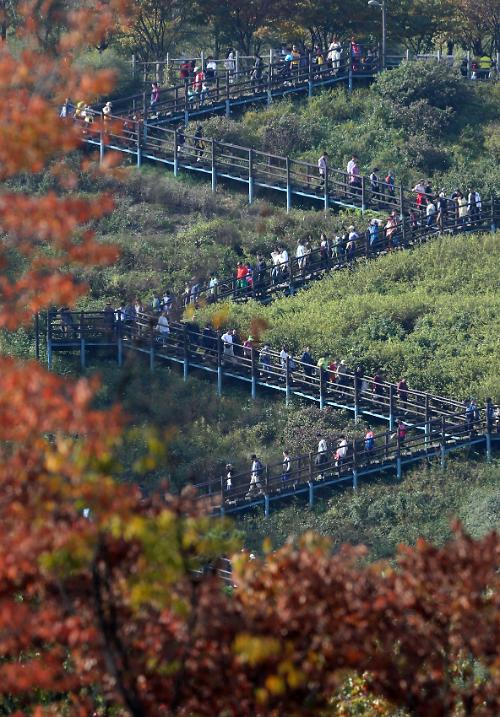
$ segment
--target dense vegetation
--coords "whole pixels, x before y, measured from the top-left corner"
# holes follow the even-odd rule
[[[239,120],[214,117],[204,123],[206,136],[315,162],[322,151],[327,150],[333,167],[345,168],[353,152],[358,155],[362,171],[367,175],[377,166],[384,177],[390,169],[404,186],[411,187],[423,176],[432,178],[434,187],[450,192],[457,187],[463,190],[472,185],[488,197],[500,184],[499,160],[500,156],[498,106],[500,99],[499,85],[466,83],[459,73],[443,65],[427,62],[403,65],[378,77],[371,87],[356,90],[351,94],[343,87],[323,92],[306,103],[291,100],[274,103],[271,107],[248,112]]]

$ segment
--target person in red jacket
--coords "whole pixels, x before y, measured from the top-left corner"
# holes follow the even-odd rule
[[[248,268],[243,262],[238,262],[236,270],[236,284],[238,289],[247,289],[247,282]]]

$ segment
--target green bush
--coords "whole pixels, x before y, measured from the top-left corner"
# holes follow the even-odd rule
[[[109,70],[113,72],[115,79],[114,89],[111,95],[111,99],[122,97],[133,94],[140,91],[140,83],[132,78],[132,72],[131,63],[113,48],[109,48],[100,53],[97,49],[90,49],[78,58],[77,65],[83,70],[88,72],[104,70]]]

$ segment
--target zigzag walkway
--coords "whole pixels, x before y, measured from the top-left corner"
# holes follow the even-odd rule
[[[314,249],[304,257],[291,257],[285,263],[254,270],[249,277],[239,281],[235,275],[218,278],[215,287],[206,282],[192,284],[191,294],[173,298],[170,313],[178,317],[189,303],[195,306],[229,300],[239,302],[253,299],[263,303],[271,301],[274,295],[291,295],[333,271],[354,267],[357,261],[373,259],[394,250],[410,249],[443,234],[467,231],[494,231],[500,218],[500,201],[492,199],[482,203],[481,209],[474,212],[466,225],[454,213],[444,220],[441,226],[435,224],[428,226],[422,217],[416,223],[407,217],[398,223],[393,233],[381,228],[376,239],[371,240],[368,231],[351,242],[343,240]]]
[[[350,411],[355,417],[364,416],[388,422],[388,430],[375,436],[372,448],[363,440],[352,441],[341,458],[333,460],[328,452],[323,456],[314,453],[291,457],[289,469],[285,471],[282,463],[267,465],[255,476],[247,472],[233,476],[230,490],[224,481],[209,481],[197,485],[202,498],[208,497],[214,511],[223,513],[243,510],[261,504],[268,516],[271,501],[280,501],[305,492],[312,506],[316,494],[327,486],[350,483],[356,488],[360,478],[393,470],[400,480],[404,466],[438,456],[444,465],[447,452],[454,450],[484,445],[489,459],[493,443],[500,439],[497,425],[493,426],[492,409],[478,410],[474,417],[466,415],[464,406],[460,401],[410,389],[402,390],[390,382],[373,383],[346,371],[335,376],[288,356],[284,358],[272,350],[234,345],[231,353],[224,345],[219,334],[206,328],[202,333],[196,325],[171,323],[169,334],[156,333],[156,317],[143,314],[134,323],[117,320],[113,311],[95,312],[48,313],[46,330],[48,363],[51,368],[54,353],[80,353],[81,367],[85,367],[87,352],[104,349],[116,353],[117,364],[122,365],[124,352],[137,352],[148,357],[151,371],[158,362],[182,365],[185,381],[191,371],[201,372],[215,379],[220,394],[226,381],[238,381],[250,386],[251,395],[255,397],[258,389],[282,393],[287,403],[293,397],[315,402],[322,408],[329,406]],[[405,436],[400,435],[397,421],[403,421],[408,430]]]

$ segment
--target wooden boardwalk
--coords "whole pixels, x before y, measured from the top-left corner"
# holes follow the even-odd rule
[[[159,101],[151,106],[148,90],[113,101],[113,112],[121,117],[138,115],[152,124],[161,125],[182,121],[186,124],[193,119],[201,119],[214,114],[222,113],[229,117],[234,110],[244,106],[258,104],[271,104],[273,100],[289,95],[302,94],[312,96],[314,90],[339,84],[346,84],[350,90],[359,81],[371,81],[380,71],[378,58],[374,54],[367,61],[352,60],[349,47],[344,45],[340,59],[331,65],[316,66],[311,55],[304,56],[291,68],[283,61],[264,64],[260,77],[256,77],[252,68],[237,72],[224,71],[206,82],[207,90],[203,93],[193,91],[193,79],[160,89]],[[393,64],[398,64],[404,59],[401,55]],[[96,110],[101,108],[95,105]]]
[[[350,411],[355,418],[363,416],[387,423],[387,430],[375,436],[373,448],[368,448],[363,440],[350,442],[344,459],[336,463],[329,452],[320,463],[315,453],[291,457],[290,471],[285,475],[281,463],[265,466],[251,489],[249,472],[234,475],[230,491],[226,489],[225,481],[199,483],[200,497],[209,497],[214,511],[231,513],[261,504],[268,515],[271,501],[280,501],[304,493],[312,505],[316,494],[326,487],[347,483],[357,486],[359,480],[367,476],[393,471],[401,479],[403,467],[422,460],[438,457],[443,465],[449,451],[475,446],[484,446],[490,458],[493,444],[500,437],[481,409],[473,422],[466,416],[463,402],[411,389],[400,392],[394,383],[384,382],[376,385],[349,371],[339,373],[333,381],[330,374],[290,357],[284,359],[274,350],[260,351],[234,344],[232,354],[225,349],[219,334],[201,330],[193,324],[171,322],[169,334],[161,335],[154,329],[158,318],[141,314],[135,321],[124,322],[112,312],[66,312],[48,314],[46,327],[48,363],[51,368],[54,352],[70,354],[79,353],[82,367],[86,364],[87,353],[99,350],[111,351],[121,366],[126,352],[135,352],[146,356],[151,370],[161,363],[181,365],[185,381],[191,373],[207,375],[216,381],[218,393],[222,393],[225,383],[235,381],[247,385],[253,398],[260,391],[278,392],[288,402],[294,397],[316,403],[320,408],[331,407]],[[396,436],[398,420],[403,421],[408,431],[404,440]]]
[[[260,76],[256,77],[253,68],[236,71],[218,70],[215,75],[206,78],[206,92],[197,91],[192,77],[174,85],[161,87],[158,101],[151,105],[149,86],[139,93],[113,101],[113,112],[121,117],[136,115],[150,123],[160,126],[182,121],[185,125],[191,120],[202,119],[214,114],[222,113],[229,117],[235,110],[249,105],[270,104],[275,100],[291,95],[304,94],[311,97],[315,90],[340,84],[346,85],[350,91],[358,83],[372,81],[382,70],[377,48],[363,47],[362,57],[352,58],[349,44],[342,45],[340,57],[331,63],[316,65],[311,54],[301,56],[300,60],[291,66],[282,59],[263,64]],[[399,55],[387,55],[385,69],[392,69],[405,62],[420,60],[449,63],[449,58],[422,56]],[[471,74],[469,69],[463,79],[470,79]],[[496,70],[491,73],[492,80],[497,78]],[[97,111],[101,110],[101,105],[94,105]]]
[[[494,231],[500,220],[500,200],[491,199],[484,202],[467,224],[463,224],[453,211],[441,225],[427,226],[425,217],[420,215],[417,224],[407,217],[398,223],[396,232],[390,236],[381,227],[376,239],[371,242],[369,232],[363,233],[350,244],[347,240],[330,241],[326,247],[315,248],[305,257],[290,256],[288,262],[274,266],[267,261],[265,269],[255,269],[249,277],[242,282],[238,282],[236,275],[217,277],[217,285],[212,288],[207,280],[194,283],[190,296],[173,297],[170,313],[178,318],[188,305],[199,306],[228,300],[242,302],[252,299],[266,304],[275,296],[289,296],[334,272],[345,268],[352,269],[360,262],[371,260],[393,251],[413,249],[443,234],[455,234],[461,232]]]

